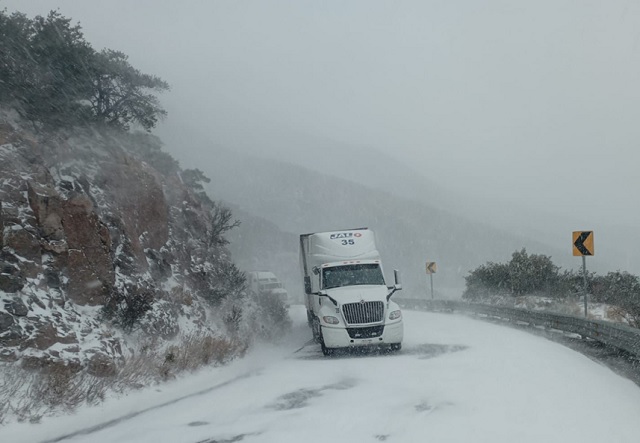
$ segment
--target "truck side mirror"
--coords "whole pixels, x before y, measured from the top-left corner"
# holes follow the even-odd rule
[[[390,291],[386,298],[388,302],[390,298],[396,291],[403,289],[402,288],[401,280],[400,276],[400,272],[398,270],[394,270],[394,277],[395,283],[393,287],[389,286],[387,287]]]
[[[304,279],[305,294],[310,294],[311,292],[311,280],[310,276],[305,276]]]
[[[402,288],[402,286],[400,272],[399,270],[394,270],[394,274],[395,284],[394,289],[397,290],[401,290]]]

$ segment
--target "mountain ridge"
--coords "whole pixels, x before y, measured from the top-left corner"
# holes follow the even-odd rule
[[[217,149],[208,153],[218,161],[202,161],[203,171],[212,178],[207,187],[212,196],[236,204],[239,209],[276,225],[282,232],[295,234],[367,226],[376,231],[379,246],[388,274],[393,267],[399,267],[405,274],[404,279],[407,292],[419,293],[424,290],[424,261],[439,261],[439,279],[442,285],[461,292],[464,283],[463,278],[470,269],[492,260],[507,260],[514,251],[526,247],[531,253],[550,253],[545,245],[527,238],[507,234],[499,229],[473,222],[441,209],[430,207],[410,199],[397,197],[393,193],[372,188],[283,161],[240,155],[229,150]],[[297,266],[297,240],[284,248],[292,266]],[[235,251],[234,257],[241,261],[246,252]],[[236,236],[231,243],[238,245],[244,240]],[[241,237],[243,230],[242,224],[236,233]],[[244,245],[245,251],[250,251],[253,247]]]

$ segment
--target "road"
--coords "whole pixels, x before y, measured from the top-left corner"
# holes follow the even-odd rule
[[[526,332],[458,315],[405,311],[405,341],[402,351],[396,354],[342,355],[324,358],[318,345],[310,344],[303,308],[293,307],[294,329],[288,340],[272,352],[255,353],[247,358],[252,364],[237,362],[226,368],[226,380],[213,372],[197,395],[188,395],[153,405],[141,400],[138,409],[94,428],[79,420],[73,428],[48,433],[48,441],[105,443],[118,442],[154,443],[161,442],[191,443],[256,442],[432,442],[564,442],[637,442],[640,434],[640,388],[598,363],[561,345]],[[44,423],[36,434],[40,434],[52,423]]]

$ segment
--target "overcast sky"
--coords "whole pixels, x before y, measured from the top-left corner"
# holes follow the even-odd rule
[[[443,186],[467,192],[471,197],[491,196],[535,208],[583,215],[587,227],[591,219],[630,224],[640,221],[639,189],[640,91],[640,2],[617,0],[493,0],[337,1],[79,0],[0,0],[0,4],[34,16],[58,7],[62,14],[81,23],[86,37],[97,50],[106,47],[126,52],[134,66],[162,77],[172,85],[172,91],[162,97],[173,121],[189,120],[223,140],[248,134],[254,125],[287,128],[397,154]]]

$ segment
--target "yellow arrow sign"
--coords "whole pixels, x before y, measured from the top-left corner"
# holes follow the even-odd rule
[[[437,269],[437,267],[436,262],[426,262],[426,274],[432,274],[436,273]]]
[[[593,231],[573,231],[573,256],[594,256],[594,236]]]

